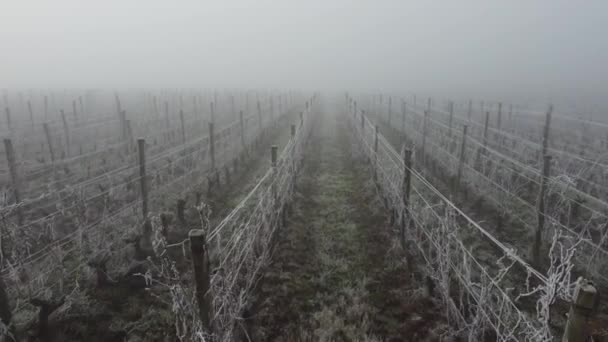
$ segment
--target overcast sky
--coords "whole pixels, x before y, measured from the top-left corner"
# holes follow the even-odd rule
[[[574,99],[593,98],[604,100],[608,92],[608,1],[542,0],[501,1],[315,0],[296,1],[286,0],[193,1],[117,0],[90,1],[84,0],[0,0],[0,87],[269,87],[359,89],[487,96],[519,96],[545,99],[566,94]]]

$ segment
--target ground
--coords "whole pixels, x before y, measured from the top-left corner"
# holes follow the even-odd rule
[[[369,172],[363,160],[353,153],[353,143],[346,117],[335,115],[337,106],[330,106],[315,126],[305,152],[305,166],[298,180],[294,211],[287,226],[280,232],[279,241],[274,251],[273,260],[259,286],[250,323],[250,338],[255,341],[421,341],[437,339],[431,330],[441,330],[440,316],[432,302],[424,298],[423,293],[408,271],[394,232],[388,224],[386,212],[378,200]]]

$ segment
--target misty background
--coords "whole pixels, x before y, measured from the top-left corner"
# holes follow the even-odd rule
[[[332,0],[282,1],[259,0],[197,1],[114,0],[94,1],[58,0],[54,1],[0,0],[0,88],[182,88],[205,87],[230,88],[278,88],[388,92],[438,97],[485,99],[544,105],[550,101],[559,106],[606,115],[605,97],[608,93],[608,1],[522,1],[409,1],[405,0],[361,1]]]

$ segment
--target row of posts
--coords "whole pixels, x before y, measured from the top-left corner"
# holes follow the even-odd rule
[[[212,299],[210,291],[210,263],[206,232],[210,231],[209,227],[203,227],[203,229],[194,229],[189,232],[190,247],[192,258],[192,265],[195,276],[194,278],[199,315],[204,329],[210,332],[213,330],[211,323],[211,318],[212,312],[211,307]],[[271,156],[271,165],[273,176],[277,178],[278,156],[278,146],[274,145],[270,148]],[[279,196],[273,182],[272,196],[274,205],[280,206]],[[296,125],[291,125],[291,139],[296,139]],[[284,226],[285,224],[287,211],[282,207],[281,219]],[[303,127],[304,120],[302,111],[300,114],[300,127]],[[296,182],[295,171],[295,163],[294,166],[294,176],[291,183]],[[306,101],[306,109],[308,110],[310,103]]]
[[[562,342],[585,342],[590,334],[588,323],[594,316],[594,308],[598,299],[597,291],[593,283],[579,277]],[[543,158],[541,184],[539,190],[537,206],[538,218],[532,248],[532,254],[533,262],[536,267],[540,266],[540,251],[542,247],[542,237],[545,221],[546,210],[545,205],[545,197],[550,174],[551,156],[547,154],[549,140],[552,106],[547,110],[543,134],[542,152]],[[406,214],[410,217],[409,210],[411,183],[412,155],[411,149],[404,149],[403,156],[404,170],[402,186],[402,199],[405,210],[400,227],[400,239],[402,246],[406,252],[406,256],[408,267],[413,265],[412,257],[407,248],[405,229],[407,224],[413,224],[411,218],[406,225]],[[463,125],[463,133],[459,158],[459,164],[455,184],[461,184],[465,158],[468,125]],[[377,181],[378,125],[374,129],[374,180]],[[421,150],[424,155],[426,131],[426,119],[429,113],[428,109],[425,113],[425,119],[423,125],[423,136]],[[486,112],[486,118],[484,128],[484,148],[486,148],[488,120],[489,112]],[[364,130],[364,118],[365,112],[361,109],[361,129]],[[450,130],[451,128],[451,116],[454,108],[450,105]],[[357,106],[355,101],[353,115],[357,115]],[[456,192],[456,185],[452,183],[452,192]],[[498,123],[500,124],[500,114]]]

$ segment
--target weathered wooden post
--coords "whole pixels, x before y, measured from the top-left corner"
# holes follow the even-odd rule
[[[123,112],[118,94],[116,92],[115,94],[115,98],[116,112],[118,120],[118,123],[122,141],[124,141],[126,137],[126,130],[124,126],[124,121]]]
[[[31,124],[31,125],[33,129],[35,125],[34,123],[33,110],[32,105],[30,100],[28,100],[27,103],[28,110]]]
[[[158,104],[156,95],[154,95],[152,100],[153,104],[153,109],[155,117],[158,118],[160,115],[158,107]]]
[[[72,103],[73,114],[74,122],[74,126],[77,127],[78,127],[78,115],[77,111],[76,100],[73,100]]]
[[[181,130],[182,140],[182,144],[186,145],[186,134],[185,129],[184,114],[182,109],[180,109],[180,116]]]
[[[425,111],[424,114],[423,122],[422,143],[421,149],[422,153],[421,152],[422,163],[423,167],[426,167],[426,152],[425,154],[426,146],[427,125],[429,111]]]
[[[299,113],[300,119],[300,126],[304,125],[303,124],[303,112],[301,112]]]
[[[429,96],[427,104],[427,111],[430,112],[431,110],[431,99]]]
[[[246,152],[245,130],[245,128],[243,112],[241,109],[239,113],[240,127],[241,144],[242,146],[243,152]]]
[[[8,331],[12,334],[15,326],[11,325],[12,315],[11,307],[5,282],[4,281],[3,276],[0,275],[0,318],[3,324],[8,327],[13,327]]]
[[[17,165],[14,150],[11,139],[5,138],[4,141],[5,151],[10,173],[11,178],[13,185],[13,189],[15,200],[16,209],[18,220],[19,225],[22,225],[24,219],[22,209],[20,205],[21,200],[20,181],[18,174]]]
[[[259,130],[260,130],[259,135],[261,138],[263,127],[263,123],[262,116],[261,105],[260,101],[257,101],[257,110],[258,116]]]
[[[54,153],[52,141],[49,128],[48,123],[43,123],[43,127],[46,137],[47,142],[49,149],[49,150],[51,161],[53,164],[55,160],[55,155]]]
[[[550,134],[550,127],[553,108],[554,107],[550,104],[547,112],[546,115],[544,128],[543,133],[542,150],[542,154],[543,156],[547,154],[549,142]]]
[[[48,118],[48,97],[46,94],[44,97],[44,116],[45,122]]]
[[[588,324],[595,314],[595,308],[598,298],[598,292],[593,283],[584,279],[580,276],[577,281],[573,301],[571,304],[564,334],[562,338],[562,342],[583,342],[588,341],[591,334]]]
[[[86,113],[85,113],[83,100],[82,96],[79,96],[78,99],[80,108],[80,112],[82,117],[86,117]]]
[[[165,101],[164,103],[165,117],[165,128],[167,133],[166,134],[166,139],[167,141],[170,140],[171,133],[170,130],[169,108],[169,106],[168,101]]]
[[[392,109],[392,97],[389,96],[388,101],[388,123],[389,127],[391,125]]]
[[[378,178],[378,129],[378,125],[375,125],[374,130],[374,163],[373,165],[374,169],[373,178],[374,176],[374,181],[377,182]]]
[[[472,100],[470,99],[468,103],[468,106],[467,119],[470,123],[471,120],[472,110]]]
[[[499,102],[498,105],[497,122],[497,130],[499,131],[501,130],[502,116],[502,102]]]
[[[62,108],[60,111],[63,124],[64,131],[66,144],[66,156],[69,157],[70,155],[70,139],[69,130],[67,122],[64,111]]]
[[[11,114],[11,111],[9,107],[7,107],[9,106],[5,107],[6,119],[7,127],[10,132],[12,132]]]
[[[468,125],[464,125],[463,128],[463,135],[461,143],[461,147],[459,159],[459,165],[457,173],[456,184],[456,185],[460,185],[462,181],[462,175],[465,161],[466,145],[466,141],[467,135]],[[454,186],[453,191],[454,192],[455,192],[456,186]]]
[[[548,179],[549,181],[550,172],[551,156],[547,154],[550,130],[551,116],[553,107],[550,105],[546,114],[545,126],[544,126],[542,146],[543,163],[543,167],[538,198],[537,201],[537,224],[532,252],[534,264],[538,266],[540,262],[540,252],[542,240],[542,232],[544,228],[545,216],[545,195]]]
[[[234,118],[236,115],[235,102],[235,98],[233,94],[230,95],[231,109],[231,118]]]
[[[142,211],[143,219],[147,221],[148,211],[148,194],[146,174],[145,148],[145,138],[138,138],[138,147],[140,176],[140,184],[142,200]]]
[[[409,208],[411,187],[411,181],[412,153],[412,149],[404,149],[403,154],[404,172],[403,176],[402,193],[402,198],[406,212],[408,212]],[[401,231],[401,238],[402,246],[405,246],[405,212]]]
[[[487,137],[488,133],[489,117],[490,115],[489,111],[486,111],[485,122],[484,126],[483,141],[483,145],[484,155],[487,145],[488,141]]]
[[[534,264],[538,267],[540,264],[540,251],[542,243],[542,234],[544,229],[545,217],[546,213],[545,204],[545,194],[547,186],[547,182],[549,179],[550,173],[551,155],[544,155],[543,160],[543,171],[541,179],[540,188],[537,203],[537,226],[535,232],[535,237],[533,247],[533,252],[532,252]]]
[[[122,132],[122,137],[123,141],[126,141],[128,138],[128,132],[126,114],[126,110],[121,110],[120,116]]]
[[[210,286],[210,265],[207,247],[206,236],[205,230],[201,229],[194,229],[189,232],[189,235],[192,264],[194,272],[195,288],[196,297],[199,311],[199,315],[202,325],[206,332],[210,332],[211,326],[210,322],[211,310],[211,295],[209,290]]]
[[[362,134],[366,133],[364,131],[364,125],[365,115],[365,111],[363,110],[361,110],[361,126]]]
[[[216,167],[215,154],[215,141],[214,126],[214,122],[209,122],[208,126],[209,130],[209,136],[210,150],[211,164],[211,168],[212,172],[215,172]]]
[[[271,163],[272,173],[273,179],[276,179],[277,175],[277,156],[278,148],[276,145],[272,145],[271,148]],[[273,208],[277,211],[279,210],[279,206],[278,193],[277,188],[276,181],[273,181],[271,191],[272,191],[273,201]]]
[[[414,263],[413,256],[407,245],[406,230],[407,228],[412,226],[413,220],[410,211],[411,176],[412,166],[412,149],[404,149],[403,154],[404,171],[402,189],[402,199],[404,206],[404,211],[401,216],[400,238],[401,246],[405,253],[406,261],[409,272],[413,271]]]
[[[453,103],[451,100],[449,103],[449,118],[448,127],[449,131],[448,132],[448,136],[449,140],[451,140],[452,134],[453,116]]]

